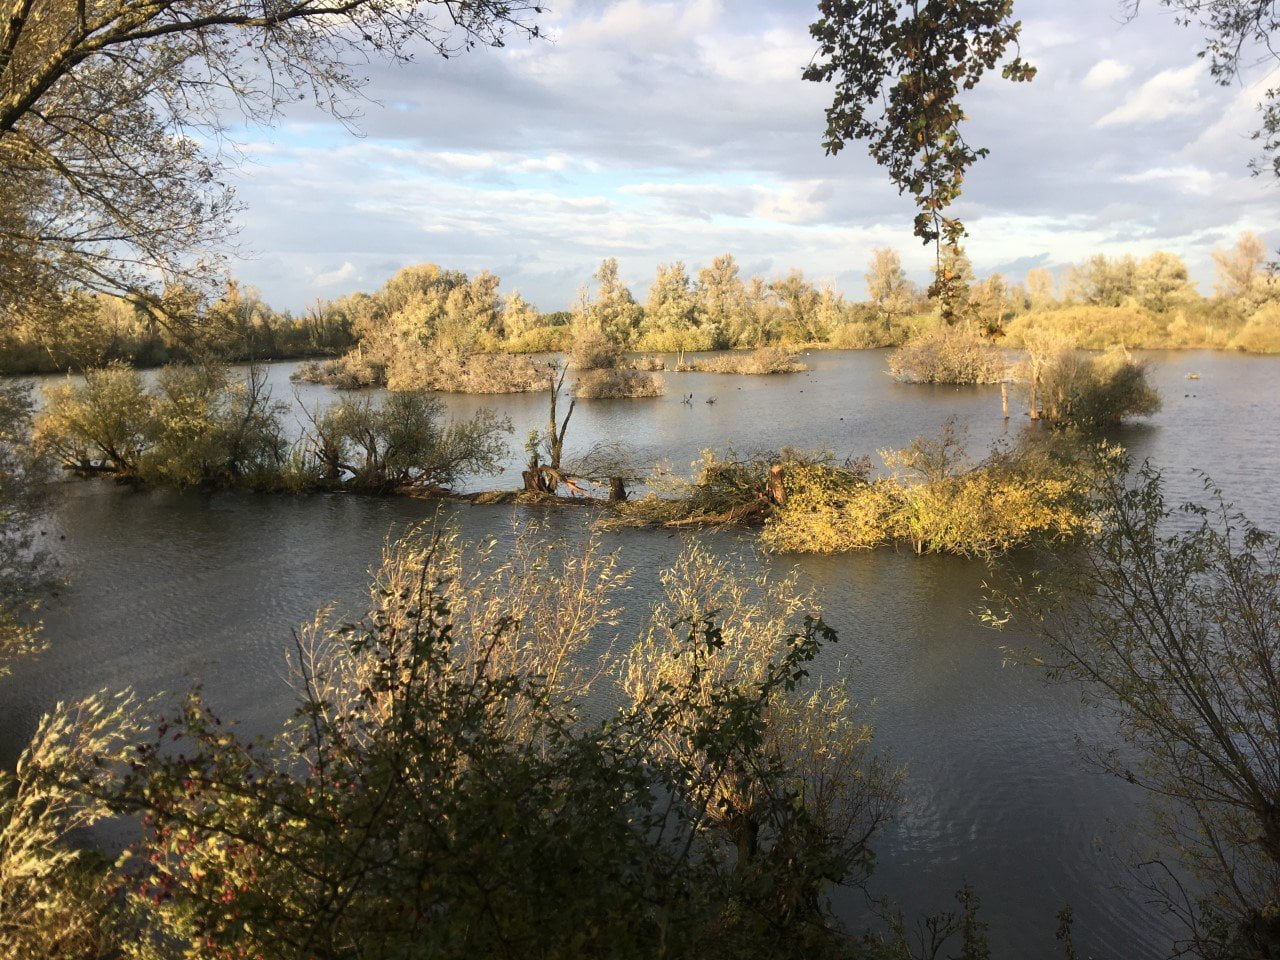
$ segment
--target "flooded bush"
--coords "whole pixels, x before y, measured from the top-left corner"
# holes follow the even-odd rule
[[[872,479],[867,461],[854,465],[807,464],[788,470],[785,483],[786,497],[767,522],[762,536],[769,548],[784,552],[839,552],[903,542],[917,553],[945,553],[966,556],[991,556],[1034,543],[1051,543],[1076,536],[1089,526],[1088,497],[1094,482],[1090,468],[1070,454],[1027,446],[1010,451],[999,447],[976,465],[965,458],[962,437],[949,427],[937,438],[919,438],[905,449],[881,453],[882,461],[895,473]]]
[[[890,374],[898,381],[916,383],[980,384],[999,382],[1007,376],[1007,360],[1000,350],[971,327],[959,324],[954,326],[942,326],[912,339],[891,354],[888,361]]]
[[[665,383],[662,377],[650,372],[628,369],[592,369],[580,372],[574,388],[574,395],[581,399],[628,398],[656,397],[665,394]]]
[[[711,358],[698,360],[692,365],[693,369],[702,372],[745,375],[768,375],[801,372],[808,369],[807,365],[797,361],[794,352],[780,345],[771,345],[761,347],[749,353],[730,353]]]
[[[1088,497],[1095,480],[1093,466],[1072,443],[1024,444],[1012,450],[999,447],[977,464],[965,455],[963,436],[949,424],[938,438],[917,438],[908,448],[880,453],[886,472],[874,473],[870,459],[838,461],[827,453],[801,453],[793,450],[742,457],[705,452],[692,481],[664,476],[651,479],[652,492],[644,498],[616,506],[607,524],[672,527],[738,524],[762,526],[761,539],[768,548],[781,552],[835,553],[904,543],[918,553],[947,553],[968,556],[990,556],[1033,543],[1051,543],[1074,537],[1090,524]]]
[[[50,463],[31,443],[32,419],[32,402],[29,388],[22,384],[0,383],[0,676],[7,674],[10,660],[37,651],[44,646],[36,617],[42,587],[51,571],[50,557],[38,547],[35,525],[47,504],[45,493]]]
[[[1136,360],[1123,348],[1115,348],[1101,356],[1065,348],[1052,353],[1044,362],[1039,375],[1038,392],[1041,418],[1054,425],[1099,431],[1114,426],[1131,417],[1149,416],[1161,410],[1160,396],[1147,380],[1147,364]]]
[[[444,402],[437,397],[418,391],[388,393],[381,405],[369,398],[347,399],[314,417],[313,429],[307,440],[308,454],[292,484],[301,486],[330,485],[361,492],[384,493],[414,489],[429,492],[451,489],[464,476],[497,473],[508,451],[503,437],[511,431],[510,421],[483,409],[467,421],[444,422]]]
[[[118,365],[87,373],[82,383],[59,385],[46,389],[45,405],[36,422],[35,440],[69,469],[84,473],[110,473],[120,477],[181,486],[210,485],[271,486],[275,481],[288,453],[281,423],[285,408],[271,400],[262,368],[252,368],[245,379],[231,376],[224,366],[164,367],[151,390],[145,389],[138,372]]]
[[[598,330],[586,329],[580,331],[574,338],[569,363],[572,368],[579,372],[599,370],[613,370],[623,366],[623,351],[621,346]]]
[[[308,361],[301,363],[291,375],[291,380],[325,385],[341,390],[356,390],[386,385],[385,366],[368,358],[360,351],[354,351],[338,358],[320,361]]]
[[[455,352],[420,348],[401,351],[389,360],[386,375],[386,387],[392,391],[431,391],[476,394],[500,394],[534,392],[549,389],[549,370],[547,364],[523,355],[503,354],[463,354]]]

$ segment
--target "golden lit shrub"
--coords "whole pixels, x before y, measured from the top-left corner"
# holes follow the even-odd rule
[[[1231,342],[1231,347],[1244,352],[1266,354],[1280,353],[1280,303],[1272,302],[1265,305],[1255,312]]]
[[[1157,348],[1167,345],[1167,334],[1154,314],[1138,306],[1119,306],[1074,305],[1052,310],[1030,312],[1014,318],[1006,325],[1007,343],[1021,347],[1031,331],[1049,331],[1068,338],[1079,348],[1097,350],[1118,346],[1134,348]]]
[[[943,326],[914,338],[889,356],[889,372],[896,380],[915,383],[950,383],[963,384],[994,383],[1006,378],[1008,365],[1004,354],[993,344],[968,325]]]
[[[817,463],[791,465],[785,480],[786,499],[765,524],[762,539],[768,548],[781,552],[830,553],[878,547],[888,542],[901,491],[892,483],[868,480],[867,472]]]

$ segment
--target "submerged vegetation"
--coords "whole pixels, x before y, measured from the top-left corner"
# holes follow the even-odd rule
[[[779,345],[758,348],[750,353],[735,353],[695,361],[693,369],[702,372],[745,375],[768,375],[801,372],[809,369],[806,365],[796,360],[793,352]]]
[[[615,507],[615,523],[675,527],[738,523],[762,527],[762,543],[775,551],[834,553],[903,543],[917,553],[947,553],[968,556],[993,556],[1018,547],[1069,540],[1091,528],[1089,496],[1101,466],[1070,443],[1026,443],[1014,449],[997,448],[976,464],[966,457],[962,434],[948,422],[938,438],[918,438],[905,449],[880,453],[888,474],[874,475],[870,459],[837,461],[829,455],[807,455],[788,450],[743,459],[705,453],[692,481],[667,480],[668,496],[653,495]]]
[[[46,405],[35,420],[35,443],[69,470],[84,474],[111,474],[119,479],[179,486],[232,487],[297,491],[340,488],[362,492],[448,489],[464,476],[496,472],[507,450],[501,435],[510,431],[510,423],[484,410],[470,420],[444,425],[441,400],[422,392],[392,393],[377,407],[367,399],[349,399],[311,416],[311,428],[298,440],[289,439],[283,422],[289,408],[270,397],[261,368],[252,368],[243,380],[217,365],[163,368],[149,389],[135,370],[117,365],[89,372],[81,383],[68,383],[47,389]]]

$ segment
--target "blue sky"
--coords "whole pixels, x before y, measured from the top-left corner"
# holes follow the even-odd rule
[[[916,279],[925,280],[931,256],[910,234],[913,211],[856,143],[832,159],[821,148],[827,88],[798,79],[814,50],[806,29],[817,8],[812,2],[745,0],[553,0],[541,23],[552,39],[478,50],[447,61],[425,55],[406,65],[372,64],[357,134],[323,114],[294,112],[275,129],[243,133],[245,160],[233,178],[242,203],[240,244],[252,254],[232,263],[233,272],[282,309],[377,286],[402,265],[427,261],[470,272],[489,269],[546,311],[567,307],[604,257],[617,256],[623,278],[642,299],[658,264],[682,259],[693,271],[724,251],[736,254],[744,274],[780,275],[795,267],[857,299],[865,295],[863,275],[872,247],[893,246]],[[1030,85],[1010,85],[993,75],[971,96],[968,139],[993,151],[970,176],[957,210],[969,225],[968,250],[979,275],[997,271],[1019,281],[1030,266],[1060,267],[1093,254],[1168,250],[1184,257],[1205,293],[1212,287],[1211,252],[1251,229],[1276,244],[1277,183],[1248,174],[1256,103],[1270,79],[1262,67],[1231,88],[1215,85],[1197,58],[1198,36],[1151,3],[1133,23],[1124,21],[1120,0],[1014,0],[1024,25],[1023,52],[1040,70]]]

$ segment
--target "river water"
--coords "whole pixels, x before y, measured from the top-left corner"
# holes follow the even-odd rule
[[[843,674],[874,722],[878,746],[907,769],[907,803],[897,823],[878,840],[874,891],[895,898],[909,916],[952,907],[952,893],[967,881],[978,891],[996,957],[1060,956],[1054,935],[1059,907],[1073,907],[1080,956],[1143,958],[1166,956],[1177,928],[1127,885],[1126,847],[1146,818],[1136,788],[1093,771],[1083,759],[1085,748],[1115,742],[1111,720],[1079,702],[1079,689],[1047,685],[1034,669],[1003,666],[1002,645],[1018,646],[1023,638],[992,633],[975,619],[988,569],[978,562],[888,550],[832,557],[756,556],[750,534],[720,531],[701,534],[717,551],[781,573],[796,569],[841,637],[819,668]],[[547,537],[586,537],[589,511],[532,512],[515,506],[438,505],[407,499],[126,490],[104,480],[60,483],[44,538],[61,562],[67,581],[44,611],[51,649],[0,682],[0,762],[12,763],[42,711],[101,688],[175,692],[199,682],[220,712],[251,730],[269,730],[293,705],[285,668],[291,630],[328,602],[355,611],[384,540],[440,514],[470,538],[511,538],[522,524],[540,523]],[[683,472],[705,447],[748,451],[793,447],[859,455],[907,444],[915,435],[935,433],[949,416],[968,428],[973,454],[1027,426],[1015,396],[1011,422],[1001,419],[999,389],[897,385],[884,374],[884,353],[813,353],[809,373],[772,378],[665,373],[669,394],[658,399],[582,402],[574,412],[568,446],[582,449],[597,441],[624,442],[645,463],[664,461]],[[1163,468],[1172,500],[1199,496],[1206,470],[1227,496],[1265,526],[1280,527],[1280,358],[1172,352],[1149,354],[1165,409],[1146,424],[1126,428],[1116,439]],[[621,531],[602,535],[634,574],[619,635],[634,636],[657,590],[657,573],[677,557],[687,535],[660,531]],[[507,472],[474,486],[517,486],[521,440],[546,417],[546,395],[445,398],[455,416],[487,406],[509,414],[515,429]],[[291,364],[269,370],[276,398],[292,399]],[[297,402],[309,406],[333,402],[330,390],[297,387]],[[861,922],[861,904],[846,898],[837,907],[853,923]]]

